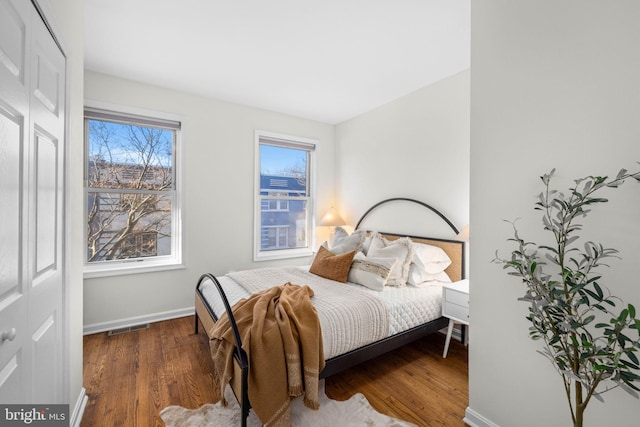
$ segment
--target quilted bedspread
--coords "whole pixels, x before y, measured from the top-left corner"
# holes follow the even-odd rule
[[[300,285],[309,285],[313,290],[315,295],[311,300],[317,311],[322,328],[325,358],[330,358],[384,338],[389,335],[389,326],[390,322],[388,309],[380,299],[357,287],[350,286],[320,277],[305,270],[294,267],[265,268],[228,273],[229,277],[246,289],[249,294],[289,282]]]

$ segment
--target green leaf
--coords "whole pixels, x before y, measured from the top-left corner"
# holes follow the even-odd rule
[[[595,276],[593,277],[588,280],[587,279],[587,283],[590,283],[595,282],[601,278],[603,276]]]
[[[541,249],[549,250],[557,255],[558,253],[557,249],[554,248],[549,246],[542,245],[538,247]]]
[[[634,390],[640,392],[640,388],[637,387],[631,383],[625,383],[621,384],[621,386],[625,391],[637,399],[638,398],[639,398],[638,394],[634,392]]]
[[[627,336],[621,333],[619,333],[617,337],[617,340],[620,345],[620,346],[624,348],[627,341],[631,341]]]
[[[623,176],[627,174],[627,170],[623,168],[617,173],[616,180],[619,180],[623,178]]]
[[[542,181],[545,185],[549,185],[550,180],[553,175],[555,172],[555,168],[553,168],[550,173],[546,174],[545,174],[540,177]]]
[[[623,322],[625,322],[627,318],[629,315],[629,311],[626,307],[625,309],[623,309],[618,317],[618,321]]]
[[[565,241],[565,245],[567,246],[574,242],[575,241],[579,239],[579,236],[573,236]]]
[[[589,295],[595,300],[601,302],[602,300],[601,296],[598,294],[588,289],[584,289],[585,292]]]
[[[575,348],[581,347],[580,346],[575,336],[573,335],[571,335],[571,338],[572,346]]]
[[[625,351],[625,353],[629,358],[629,359],[637,365],[640,364],[640,362],[637,357],[632,350],[629,350]],[[636,368],[637,370],[637,367]]]
[[[593,369],[597,371],[613,371],[614,369],[615,368],[605,365],[598,364],[593,366]]]
[[[599,310],[600,311],[605,312],[607,311],[603,306],[599,304],[596,304],[592,306],[594,308]]]
[[[590,198],[586,200],[585,200],[584,204],[587,205],[589,205],[599,203],[604,203],[608,202],[608,199],[602,198]]]
[[[569,293],[575,293],[583,290],[583,288],[588,284],[584,283],[577,283],[579,284],[572,285],[569,291],[571,292]],[[588,290],[585,290],[585,292],[588,292]]]
[[[640,380],[640,376],[631,372],[626,371],[622,371],[621,370],[620,375],[624,380],[627,380],[624,382],[628,382]]]
[[[601,287],[595,282],[593,284],[596,291],[598,295],[599,300],[602,300],[604,296],[604,294]]]

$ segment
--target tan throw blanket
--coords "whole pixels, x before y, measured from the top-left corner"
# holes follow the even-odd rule
[[[290,426],[290,398],[304,394],[304,405],[314,409],[319,408],[318,397],[318,374],[324,367],[322,336],[317,313],[310,300],[314,293],[309,286],[300,286],[287,283],[256,293],[234,305],[233,312],[241,337],[243,350],[247,353],[249,362],[248,391],[249,400],[256,414],[265,426]],[[209,331],[211,352],[216,370],[216,379],[223,397],[225,387],[233,374],[233,353],[235,342],[226,312]]]

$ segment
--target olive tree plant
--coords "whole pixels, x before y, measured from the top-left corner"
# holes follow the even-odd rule
[[[526,286],[526,293],[519,300],[529,303],[530,338],[545,343],[540,353],[548,358],[561,376],[569,405],[574,427],[583,427],[585,410],[592,398],[601,400],[604,392],[619,386],[638,399],[640,365],[638,354],[640,350],[640,324],[635,307],[612,295],[598,270],[605,265],[608,258],[618,257],[618,251],[590,241],[580,242],[583,226],[580,222],[594,206],[608,201],[595,195],[605,189],[618,187],[628,179],[640,180],[640,172],[630,173],[623,169],[612,180],[608,177],[590,176],[574,181],[575,185],[565,194],[549,187],[555,169],[541,177],[545,188],[538,196],[535,209],[541,211],[544,230],[553,234],[552,244],[540,245],[520,238],[515,221],[511,222],[514,230],[514,237],[507,240],[516,245],[509,259],[500,258],[497,252],[495,262],[503,265],[510,275],[519,277]]]

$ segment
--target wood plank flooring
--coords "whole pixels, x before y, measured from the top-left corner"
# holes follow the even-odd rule
[[[149,329],[111,336],[103,333],[84,336],[84,365],[83,382],[89,399],[81,423],[82,427],[102,426],[165,426],[158,414],[167,405],[179,405],[191,408],[218,401],[219,397],[213,383],[211,358],[205,333],[194,334],[194,318],[192,316],[151,324]],[[448,426],[456,427],[465,425],[462,420],[468,401],[468,348],[456,341],[452,341],[447,359],[441,358],[445,335],[435,334],[326,379],[325,388],[328,397],[337,400],[345,400],[357,392],[363,393],[377,411],[423,426],[431,427]]]

